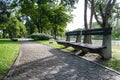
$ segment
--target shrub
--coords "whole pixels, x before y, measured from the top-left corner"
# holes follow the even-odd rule
[[[50,39],[50,35],[45,34],[41,33],[35,33],[31,35],[31,38],[35,40],[49,40]]]

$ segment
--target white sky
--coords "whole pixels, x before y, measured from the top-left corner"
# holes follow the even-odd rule
[[[69,31],[79,28],[83,28],[84,26],[84,0],[79,0],[78,4],[74,5],[78,8],[74,9],[74,11],[72,13],[74,14],[72,15],[76,15],[75,16],[72,22],[68,24],[66,30],[70,30]],[[88,15],[87,16],[88,18],[90,17],[90,12],[88,8]],[[117,2],[120,2],[120,0],[117,0]],[[89,19],[88,20],[89,23]],[[94,19],[93,21],[95,21]]]

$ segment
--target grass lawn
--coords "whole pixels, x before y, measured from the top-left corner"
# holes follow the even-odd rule
[[[119,50],[114,47],[112,51],[113,52],[112,55],[112,59],[105,61],[102,62],[101,64],[102,64],[109,67],[114,69],[118,71],[120,71],[120,50]],[[45,40],[47,41],[42,40],[44,41],[35,41],[41,44],[44,44],[55,47],[56,48],[63,48],[65,46],[59,45],[55,42],[50,44],[49,45],[49,41]],[[69,48],[64,49],[70,51],[71,51],[75,50],[73,48],[69,47]]]
[[[113,52],[112,55],[112,59],[108,60],[109,61],[104,61],[102,64],[109,67],[114,69],[120,72],[120,50],[116,49],[113,49],[112,52]]]
[[[63,48],[65,47],[62,45],[57,44],[57,42],[49,43],[49,41],[47,40],[43,40],[41,41],[35,41],[38,43],[47,45],[51,46],[55,48],[60,48],[58,49]],[[69,47],[63,50],[72,51],[75,49],[71,47]]]
[[[19,42],[13,42],[8,39],[0,39],[0,80],[4,77],[9,70],[12,63],[13,63],[17,56],[19,51]]]
[[[48,40],[42,40],[40,41],[35,41],[38,43],[47,45],[57,48],[63,48],[65,46],[59,45],[55,42],[51,43],[50,44]]]

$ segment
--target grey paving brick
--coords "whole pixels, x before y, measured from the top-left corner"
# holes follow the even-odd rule
[[[50,47],[49,46],[36,43],[27,41],[22,41],[21,43],[21,47],[22,55],[19,61],[19,63],[16,68],[16,69],[13,74],[10,78],[10,80],[120,80],[120,74],[119,74],[115,72],[100,66],[94,63],[88,61],[76,56],[70,54],[70,52],[67,52]]]

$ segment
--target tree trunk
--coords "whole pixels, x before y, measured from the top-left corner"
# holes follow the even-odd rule
[[[85,30],[88,30],[87,19],[87,6],[88,0],[85,0],[84,5],[84,22]],[[84,38],[83,43],[89,43],[89,36],[85,35],[84,34]]]
[[[93,15],[94,15],[93,10],[93,5],[91,3],[91,8],[90,19],[89,25],[89,29],[93,28],[92,27]]]
[[[40,34],[41,30],[40,32],[40,26],[39,28],[37,24],[38,33],[39,32]]]
[[[10,31],[9,33],[9,38],[12,39],[13,37],[12,33]]]
[[[81,42],[81,35],[77,35],[76,40],[76,42]]]
[[[52,29],[51,32],[51,36],[55,36],[53,35],[54,33],[53,34],[54,30],[54,29]]]
[[[97,22],[100,26],[103,26],[101,22],[100,20],[99,22],[99,19],[95,10],[95,1],[93,0],[91,1],[91,5],[94,7],[92,7],[93,9],[93,13],[95,18]]]
[[[84,10],[84,24],[86,31],[88,29],[87,20],[87,5],[88,1],[86,0],[85,0],[84,7],[85,7]]]
[[[57,33],[57,26],[55,26],[54,31],[54,39],[56,39]]]
[[[7,31],[3,30],[2,38],[5,38],[6,36],[6,32]]]
[[[92,36],[90,35],[88,35],[88,43],[91,44],[92,44]]]
[[[93,28],[92,27],[93,15],[93,5],[91,3],[91,12],[89,25],[89,29]],[[89,35],[89,44],[92,44],[92,37],[93,36]],[[92,0],[92,1],[93,1],[94,0]]]
[[[103,44],[102,45],[106,47],[102,52],[102,57],[105,59],[110,59],[112,55],[112,50],[111,52],[112,48],[111,45],[112,47],[111,42],[111,35],[104,35],[103,38]]]
[[[117,0],[108,0],[107,3],[103,9],[102,5],[99,5],[99,9],[98,9],[100,12],[100,17],[102,18],[100,22],[99,19],[99,18],[96,13],[94,4],[94,0],[91,1],[93,1],[92,4],[94,7],[93,8],[93,12],[95,16],[95,18],[98,24],[101,24],[99,25],[103,28],[106,28],[110,26],[110,24],[108,22],[109,18],[110,18],[112,13],[111,10],[112,10],[114,5],[116,1]],[[112,54],[111,49],[112,49],[111,46],[112,46],[111,43],[111,34],[109,35],[103,35],[103,44],[102,45],[106,47],[102,52],[101,55],[103,58],[107,59],[111,58],[112,55],[111,52]]]
[[[40,29],[40,33],[43,33],[43,27],[41,25]]]
[[[66,37],[66,41],[70,41],[70,36],[68,34]]]

